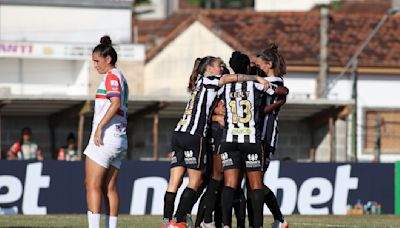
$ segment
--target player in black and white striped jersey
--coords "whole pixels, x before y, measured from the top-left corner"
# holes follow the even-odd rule
[[[239,186],[239,181],[240,170],[244,164],[252,191],[252,202],[254,214],[254,224],[258,227],[262,227],[263,217],[263,187],[262,178],[264,166],[264,154],[261,142],[260,114],[263,90],[263,85],[249,81],[247,82],[226,84],[222,92],[222,100],[224,101],[226,110],[224,118],[225,126],[220,151],[224,173],[224,188],[222,193],[223,223],[225,227],[231,227],[232,206],[235,189]],[[235,73],[249,73],[250,63],[248,56],[238,52],[233,52],[230,62],[230,66],[234,69]],[[267,92],[272,95],[275,92],[273,88],[269,88]]]
[[[286,97],[289,91],[286,87],[284,87],[283,77],[286,73],[286,64],[282,54],[278,51],[278,47],[274,44],[270,44],[270,46],[261,52],[258,53],[255,60],[256,64],[261,70],[261,72],[265,74],[265,78],[272,84],[279,86],[284,89],[280,91],[279,96],[276,92],[274,95],[264,96],[263,101],[263,110],[264,116],[262,119],[262,133],[261,137],[266,155],[265,168],[265,172],[268,168],[270,157],[275,151],[278,138],[278,115],[281,107],[286,101]],[[275,194],[264,184],[264,201],[273,215],[274,219],[272,226],[274,228],[287,228],[288,226],[281,212]],[[249,227],[252,227],[253,221],[249,218]],[[251,213],[251,209],[249,209],[249,214]]]
[[[243,81],[252,80],[262,82],[264,87],[269,87],[269,82],[261,77],[257,76],[243,75],[225,75],[220,78],[221,70],[221,60],[214,57],[208,56],[201,59],[197,59],[189,81],[188,91],[191,93],[191,97],[186,106],[183,116],[178,123],[172,135],[172,155],[169,184],[164,199],[164,212],[163,227],[186,227],[186,215],[191,209],[193,200],[202,181],[202,173],[205,163],[205,142],[204,138],[208,127],[208,122],[213,106],[216,101],[217,91],[223,84],[239,81]],[[174,220],[171,219],[174,208],[174,203],[177,191],[182,181],[184,175],[187,170],[189,177],[189,182],[182,194],[178,208]]]

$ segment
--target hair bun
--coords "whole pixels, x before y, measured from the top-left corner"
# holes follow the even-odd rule
[[[101,37],[100,42],[100,44],[107,46],[111,46],[112,42],[109,36],[108,35],[104,35],[106,36]]]
[[[278,50],[278,46],[274,43],[271,43],[269,46],[269,49],[275,52],[279,51]]]

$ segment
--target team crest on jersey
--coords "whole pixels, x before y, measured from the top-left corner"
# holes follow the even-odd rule
[[[110,84],[113,90],[118,90],[119,89],[119,85],[117,80],[110,80]]]
[[[259,159],[258,158],[258,154],[248,154],[247,156],[246,167],[248,168],[261,167],[261,163]]]

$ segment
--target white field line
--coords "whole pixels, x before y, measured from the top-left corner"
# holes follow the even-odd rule
[[[358,227],[360,226],[352,225],[348,225],[332,224],[324,224],[308,223],[291,223],[293,222],[289,223],[290,224],[296,225],[309,226],[316,227],[314,226],[323,227],[347,227],[345,228],[350,227]]]

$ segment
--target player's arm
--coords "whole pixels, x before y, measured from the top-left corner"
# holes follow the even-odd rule
[[[224,116],[225,115],[212,115],[212,120],[213,122],[217,122],[219,125],[223,126],[225,125]]]
[[[238,82],[250,81],[254,81],[258,82],[264,86],[264,90],[267,90],[270,86],[270,82],[265,79],[259,76],[255,75],[236,74],[224,74],[219,81],[219,85],[221,86],[229,83]]]
[[[266,106],[264,108],[264,113],[270,113],[274,110],[282,106],[286,103],[286,97],[280,97],[277,102],[274,103]]]
[[[98,125],[94,136],[94,144],[98,146],[103,145],[102,138],[102,131],[103,129],[109,121],[110,121],[120,108],[120,106],[121,102],[120,97],[112,97],[110,98],[111,104],[103,118]]]
[[[119,110],[121,105],[121,100],[120,96],[121,86],[118,77],[112,74],[108,74],[106,78],[105,83],[107,98],[110,100],[111,104],[106,112],[104,116],[98,125],[94,136],[94,143],[98,146],[103,145],[102,138],[102,131],[103,129],[106,125],[114,116]]]

